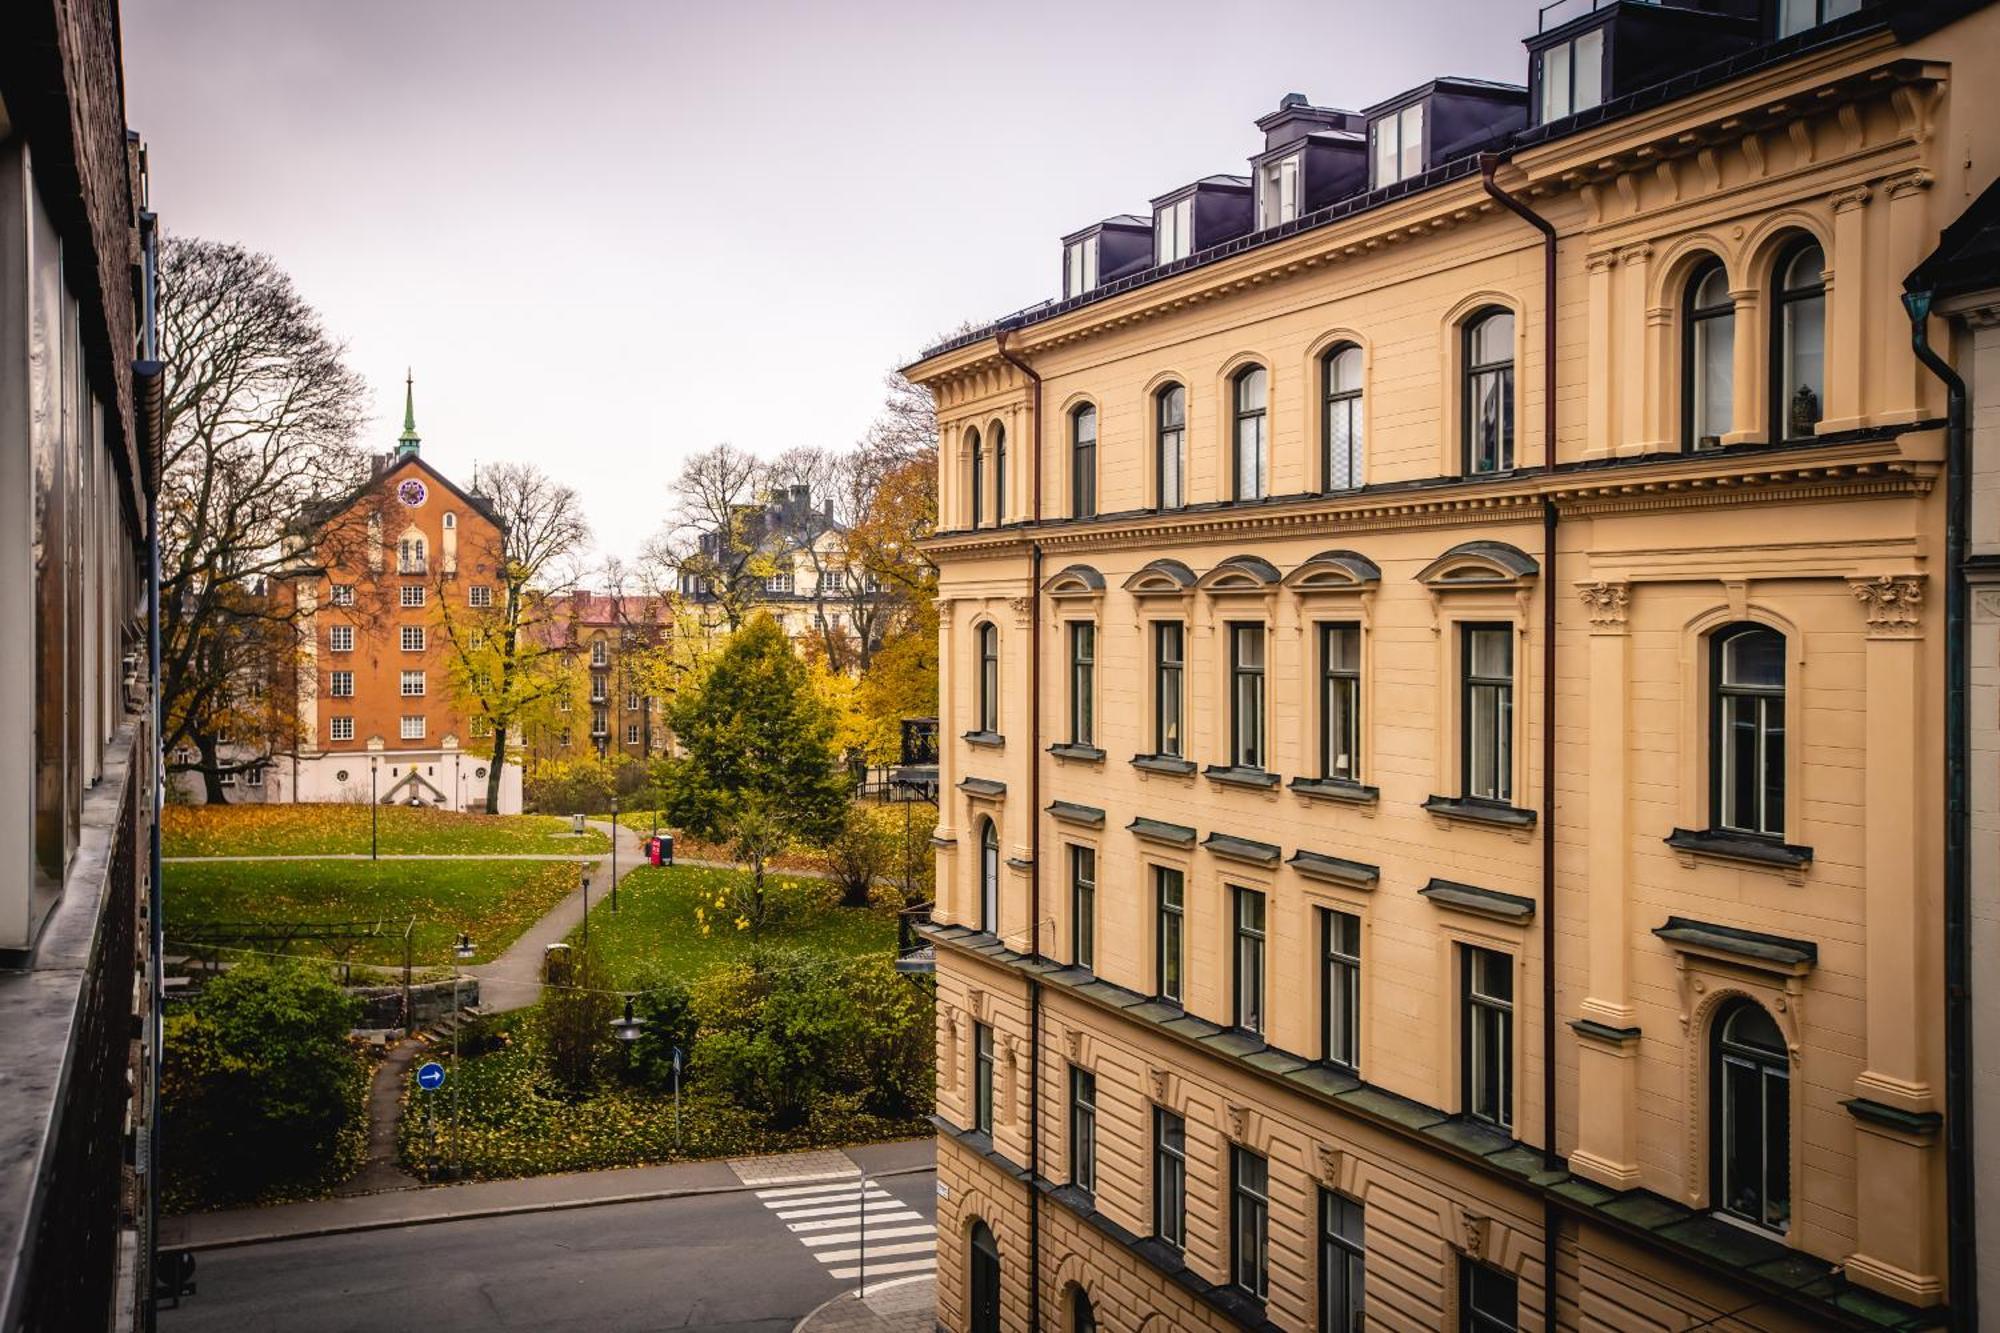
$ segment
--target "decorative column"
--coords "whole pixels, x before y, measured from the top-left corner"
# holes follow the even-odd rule
[[[1618,429],[1615,451],[1621,455],[1642,453],[1647,441],[1646,387],[1655,377],[1647,374],[1645,314],[1652,247],[1644,243],[1630,246],[1620,251],[1617,258],[1623,270],[1619,303],[1624,314],[1617,339]]]
[[[1870,299],[1864,279],[1866,222],[1871,191],[1863,185],[1833,194],[1834,225],[1833,246],[1827,260],[1832,273],[1827,285],[1826,359],[1824,380],[1825,412],[1816,429],[1822,434],[1857,428],[1864,424],[1865,389],[1863,355],[1870,312],[1865,308]],[[1878,313],[1875,321],[1884,328],[1894,327]]]
[[[1580,582],[1577,590],[1590,618],[1587,689],[1588,750],[1588,852],[1586,871],[1589,906],[1586,995],[1571,1026],[1578,1036],[1578,1093],[1576,1146],[1568,1159],[1573,1172],[1616,1190],[1642,1184],[1637,1148],[1637,1061],[1640,1033],[1630,995],[1629,972],[1628,776],[1629,684],[1628,582]]]
[[[1927,394],[1934,381],[1917,361],[1911,348],[1906,316],[1898,309],[1875,321],[1882,331],[1874,341],[1882,372],[1876,382],[1880,394],[1872,419],[1875,424],[1894,424],[1918,420],[1933,414],[1926,408]],[[1928,192],[1935,178],[1921,168],[1890,179],[1882,185],[1888,196],[1888,240],[1885,271],[1897,275],[1908,274],[1918,265],[1936,242],[1936,228],[1929,223]]]
[[[1938,891],[1936,857],[1925,832],[1934,826],[1938,759],[1925,721],[1930,715],[1922,639],[1923,575],[1894,574],[1848,581],[1867,618],[1864,807],[1866,1069],[1854,1081],[1855,1096],[1844,1104],[1855,1120],[1856,1248],[1847,1260],[1847,1275],[1856,1283],[1917,1305],[1934,1304],[1943,1298],[1942,1208],[1939,1115],[1930,1081],[1941,1022],[1928,937]]]
[[[1753,285],[1730,290],[1734,313],[1732,396],[1732,429],[1723,436],[1724,445],[1764,441],[1770,429],[1766,406],[1769,393],[1768,340],[1755,334],[1763,327],[1759,313],[1763,294]]]
[[[1586,256],[1586,284],[1588,300],[1586,366],[1587,405],[1585,445],[1585,458],[1604,458],[1612,452],[1616,427],[1612,367],[1612,271],[1617,262],[1615,252],[1605,251]]]

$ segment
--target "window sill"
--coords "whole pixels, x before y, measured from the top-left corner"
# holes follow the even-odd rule
[[[1203,772],[1210,781],[1225,785],[1262,790],[1275,790],[1281,780],[1279,775],[1268,770],[1231,765],[1209,765]]]
[[[1675,828],[1663,841],[1675,850],[1682,864],[1689,867],[1704,859],[1779,871],[1793,884],[1803,884],[1805,870],[1813,863],[1812,847],[1781,843],[1722,830],[1693,830]]]
[[[1337,778],[1314,778],[1298,777],[1289,782],[1289,789],[1305,798],[1358,806],[1373,806],[1379,803],[1379,791],[1377,787]]]
[[[1089,745],[1065,742],[1060,742],[1046,747],[1050,754],[1059,760],[1101,764],[1106,757],[1104,750]]]
[[[998,750],[1004,748],[1005,738],[1001,733],[981,730],[975,730],[962,733],[962,740],[973,745]]]
[[[1131,765],[1143,771],[1173,776],[1193,776],[1198,768],[1192,761],[1174,756],[1158,754],[1142,754],[1132,756]]]
[[[1537,811],[1501,803],[1470,798],[1456,798],[1434,795],[1423,802],[1423,808],[1443,823],[1468,823],[1509,831],[1519,840],[1526,841],[1537,822]]]

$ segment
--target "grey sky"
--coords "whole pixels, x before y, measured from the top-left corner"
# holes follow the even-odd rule
[[[1054,294],[1060,235],[1212,171],[1239,171],[1259,143],[1252,121],[1289,90],[1355,109],[1441,73],[1523,81],[1534,0],[954,4],[448,0],[124,0],[129,117],[152,147],[154,203],[169,230],[235,240],[272,254],[323,313],[375,390],[375,443],[387,447],[398,428],[404,365],[414,366],[425,454],[463,480],[476,460],[530,459],[580,490],[605,553],[631,556],[662,520],[669,480],[686,453],[724,439],[769,455],[795,443],[850,444],[874,415],[884,372],[960,320],[995,316]]]

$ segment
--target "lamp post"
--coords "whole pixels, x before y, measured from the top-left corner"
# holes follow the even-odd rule
[[[583,906],[583,921],[582,940],[584,955],[584,981],[587,985],[587,962],[589,954],[589,906],[588,893],[591,879],[589,863],[582,863],[581,883]]]
[[[452,1064],[452,1138],[453,1174],[455,1180],[462,1172],[461,1131],[462,1120],[461,1111],[462,1104],[460,1088],[463,1082],[459,1068],[460,1042],[459,1034],[462,1023],[462,1002],[460,986],[463,975],[461,968],[454,968],[454,1012]],[[461,931],[455,946],[455,955],[461,962],[470,960],[475,955],[475,948],[468,933]]]
[[[370,759],[371,785],[371,861],[378,859],[379,845],[378,829],[379,807],[378,776],[379,758],[371,754]]]
[[[617,794],[614,789],[611,802],[612,809],[611,832],[611,874],[610,911],[615,915],[618,911],[617,835],[619,830],[618,818],[619,814]]]

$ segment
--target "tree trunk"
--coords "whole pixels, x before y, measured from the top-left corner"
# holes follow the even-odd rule
[[[209,736],[201,736],[196,738],[201,761],[200,770],[204,785],[204,797],[207,804],[216,805],[229,803],[225,788],[221,786],[219,770],[220,763],[214,738]]]
[[[498,814],[503,767],[505,759],[508,729],[504,724],[496,724],[494,728],[494,745],[488,768],[485,814]]]

